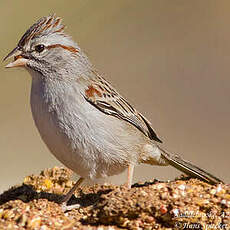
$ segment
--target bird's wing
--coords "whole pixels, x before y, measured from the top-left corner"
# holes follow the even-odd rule
[[[143,115],[138,112],[104,79],[95,72],[95,78],[91,79],[87,86],[87,88],[85,91],[84,96],[87,101],[102,112],[107,114],[124,120],[128,122],[134,126],[151,139],[156,141],[162,143],[162,142],[157,136],[155,132],[151,126],[151,124]]]

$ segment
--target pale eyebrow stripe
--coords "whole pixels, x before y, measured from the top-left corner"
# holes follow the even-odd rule
[[[54,45],[50,45],[45,48],[50,49],[59,47],[69,51],[73,53],[78,53],[78,51],[75,47],[62,45],[60,44],[52,44]]]

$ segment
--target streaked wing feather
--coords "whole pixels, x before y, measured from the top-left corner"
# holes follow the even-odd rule
[[[101,111],[109,115],[111,115],[124,120],[128,122],[133,125],[143,133],[151,139],[156,141],[162,143],[162,142],[157,136],[155,132],[152,128],[150,123],[144,116],[139,113],[113,88],[101,77],[97,75],[95,79],[93,79],[85,92],[85,99],[90,103]]]

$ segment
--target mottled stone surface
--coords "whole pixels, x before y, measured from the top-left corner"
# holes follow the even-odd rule
[[[150,181],[143,184],[135,184],[129,191],[125,186],[103,185],[87,186],[81,187],[76,191],[75,196],[71,198],[70,204],[79,204],[80,208],[64,213],[58,203],[59,199],[72,187],[73,183],[70,179],[71,171],[64,168],[55,168],[42,171],[38,176],[33,175],[25,178],[22,185],[15,186],[0,195],[0,229],[39,229],[43,230],[56,229],[146,229],[230,229],[230,186],[221,184],[214,186],[209,185],[196,179],[184,179],[167,182]]]

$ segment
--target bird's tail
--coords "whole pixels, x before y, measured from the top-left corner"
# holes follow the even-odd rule
[[[184,160],[179,156],[175,154],[172,154],[163,149],[158,146],[161,152],[161,157],[167,162],[174,167],[188,175],[192,177],[198,178],[210,184],[224,183],[222,181],[216,177],[200,168],[185,160]]]

